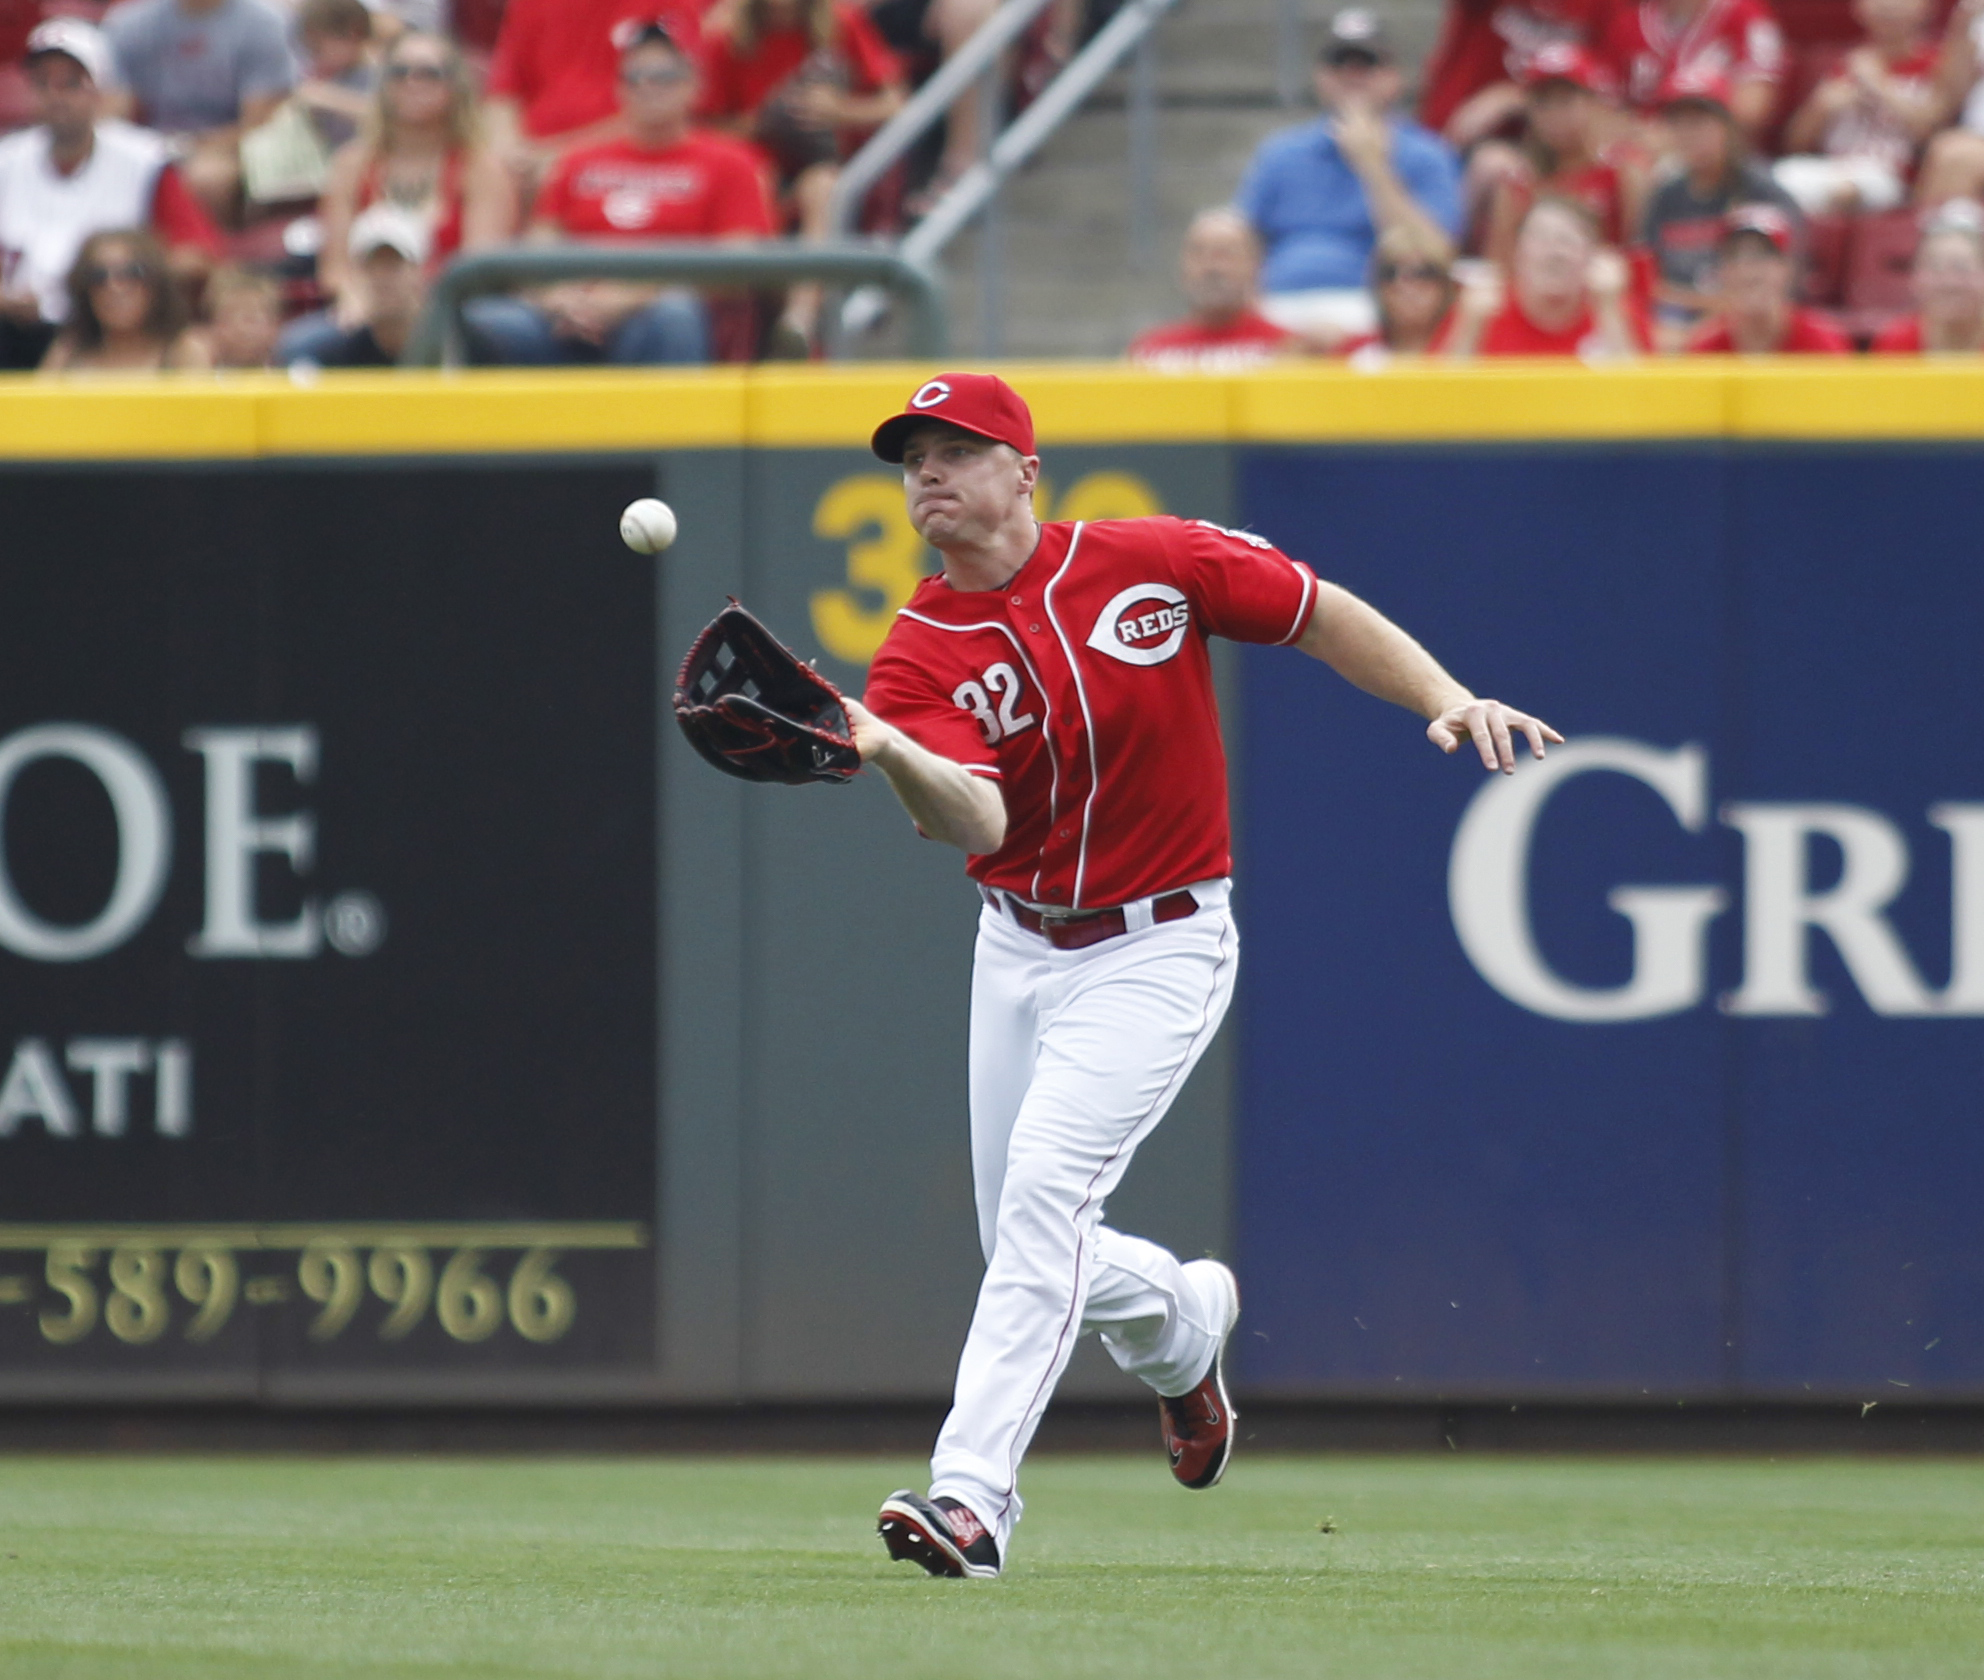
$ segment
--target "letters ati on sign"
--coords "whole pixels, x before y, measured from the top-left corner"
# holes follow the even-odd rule
[[[1809,976],[1812,934],[1826,935],[1870,1009],[1881,1016],[1984,1017],[1984,803],[1937,803],[1927,819],[1948,834],[1952,850],[1952,972],[1946,988],[1927,983],[1886,912],[1906,882],[1911,858],[1904,833],[1882,812],[1846,803],[1735,802],[1718,815],[1743,838],[1743,977],[1721,1006],[1738,1016],[1813,1016],[1825,1013],[1830,1002]],[[1553,795],[1571,778],[1598,773],[1632,777],[1657,793],[1684,832],[1702,832],[1710,818],[1708,755],[1698,744],[1662,749],[1626,738],[1579,739],[1484,785],[1463,815],[1449,858],[1450,911],[1461,945],[1478,973],[1505,998],[1535,1013],[1565,1021],[1600,1023],[1650,1019],[1692,1009],[1706,1001],[1708,927],[1730,904],[1730,894],[1715,885],[1620,885],[1606,901],[1633,924],[1633,967],[1628,981],[1612,988],[1579,985],[1550,968],[1537,943],[1531,921],[1529,857],[1535,827]],[[1811,884],[1810,854],[1815,837],[1835,842],[1842,859],[1838,880],[1823,889]]]

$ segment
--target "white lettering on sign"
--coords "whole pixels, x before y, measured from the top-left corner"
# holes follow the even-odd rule
[[[1567,981],[1549,968],[1534,940],[1528,894],[1529,857],[1535,825],[1546,803],[1564,781],[1603,770],[1633,777],[1658,792],[1683,830],[1699,832],[1708,818],[1707,759],[1702,747],[1689,745],[1666,752],[1626,740],[1592,737],[1554,749],[1542,763],[1526,763],[1518,776],[1497,778],[1483,787],[1464,815],[1451,851],[1448,883],[1451,914],[1463,948],[1483,978],[1509,999],[1538,1014],[1569,1021],[1606,1022],[1654,1018],[1688,1009],[1700,1002],[1706,989],[1705,933],[1728,900],[1721,888],[1632,886],[1613,889],[1606,902],[1634,925],[1632,977],[1618,988],[1591,988]]]
[[[117,867],[111,890],[101,912],[83,924],[65,926],[48,922],[31,911],[17,893],[4,854],[0,850],[0,947],[38,961],[66,962],[90,959],[123,944],[152,914],[166,883],[171,861],[171,820],[165,792],[150,762],[133,744],[108,731],[80,724],[48,724],[21,730],[0,742],[0,833],[4,833],[7,801],[21,770],[42,759],[67,759],[93,773],[109,797],[118,835]]]
[[[149,1072],[153,1079],[152,1122],[157,1135],[184,1138],[192,1129],[192,1050],[184,1041],[85,1037],[70,1040],[62,1059],[71,1071],[89,1080],[90,1130],[97,1136],[111,1138],[126,1136],[134,1111],[131,1082]],[[4,1079],[0,1079],[0,1140],[14,1136],[24,1121],[36,1121],[50,1138],[75,1138],[82,1135],[81,1110],[48,1042],[31,1037],[18,1042]]]
[[[317,731],[306,727],[276,729],[194,729],[185,733],[185,745],[204,756],[206,765],[206,916],[201,931],[187,945],[194,956],[303,958],[316,954],[322,931],[314,902],[306,901],[296,918],[276,925],[259,921],[255,903],[256,859],[263,854],[284,856],[299,875],[308,872],[314,860],[315,823],[307,811],[274,818],[255,809],[255,766],[264,762],[288,764],[300,784],[313,782],[318,762]]]
[[[1938,993],[1923,979],[1886,912],[1906,882],[1911,861],[1904,833],[1882,813],[1846,803],[1738,803],[1725,807],[1720,818],[1744,837],[1744,978],[1724,1007],[1743,1016],[1810,1016],[1824,1013],[1830,1002],[1810,977],[1811,934],[1827,936],[1871,1010],[1886,1017],[1984,1017],[1984,804],[1942,803],[1930,808],[1929,820],[1950,835],[1952,850],[1952,970],[1948,987]],[[1649,1019],[1696,1007],[1707,995],[1707,927],[1730,900],[1722,888],[1708,885],[1620,886],[1606,900],[1634,926],[1632,977],[1621,987],[1578,986],[1550,969],[1535,941],[1530,917],[1529,857],[1535,826],[1556,789],[1577,775],[1605,772],[1629,776],[1658,792],[1685,832],[1701,832],[1708,819],[1708,757],[1699,745],[1662,749],[1626,739],[1592,737],[1555,750],[1540,764],[1523,762],[1516,776],[1491,779],[1471,801],[1456,834],[1449,862],[1449,905],[1462,948],[1483,978],[1511,1002],[1551,1018],[1589,1023]],[[1811,887],[1810,850],[1815,837],[1835,843],[1842,858],[1839,879],[1821,891]]]
[[[156,909],[168,880],[173,854],[173,816],[163,784],[145,753],[123,737],[94,726],[57,722],[23,729],[0,741],[0,949],[39,962],[74,962],[102,956],[132,939]],[[319,759],[318,732],[308,726],[193,728],[183,742],[205,765],[205,902],[202,926],[186,947],[196,957],[308,958],[327,943],[346,956],[368,956],[386,937],[385,910],[369,892],[349,891],[333,896],[320,912],[315,899],[305,899],[296,916],[276,923],[262,920],[256,902],[257,865],[263,856],[280,856],[299,877],[314,868],[316,820],[308,810],[272,815],[257,806],[256,771],[261,764],[286,764],[301,785],[314,783]],[[94,917],[77,925],[51,922],[23,900],[4,849],[8,805],[23,769],[48,758],[70,760],[93,775],[109,797],[117,839],[115,872],[107,900]]]
[[[1166,662],[1179,651],[1190,625],[1190,604],[1185,594],[1169,584],[1145,583],[1121,591],[1105,605],[1087,639],[1087,646],[1127,664],[1150,666]]]

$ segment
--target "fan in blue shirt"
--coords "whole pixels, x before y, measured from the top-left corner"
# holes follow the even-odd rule
[[[1334,16],[1315,71],[1316,88],[1327,115],[1311,123],[1273,135],[1259,147],[1237,195],[1237,205],[1257,230],[1267,251],[1262,284],[1267,293],[1364,287],[1378,235],[1391,227],[1418,223],[1425,232],[1447,242],[1459,237],[1461,216],[1459,159],[1441,138],[1405,118],[1388,114],[1404,86],[1381,23],[1368,11],[1355,7]]]

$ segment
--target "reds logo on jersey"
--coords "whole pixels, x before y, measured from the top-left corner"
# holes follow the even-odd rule
[[[1134,585],[1118,593],[1105,605],[1087,639],[1088,647],[1129,665],[1150,666],[1168,661],[1179,651],[1190,626],[1191,608],[1185,593],[1170,585],[1156,582]]]

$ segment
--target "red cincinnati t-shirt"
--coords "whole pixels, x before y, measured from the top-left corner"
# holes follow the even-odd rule
[[[702,52],[703,90],[698,110],[704,118],[748,117],[816,51],[810,32],[799,25],[766,30],[745,53],[726,33],[706,36]],[[845,3],[834,6],[834,36],[827,50],[844,74],[848,91],[861,95],[875,92],[903,78],[901,66],[864,8]]]
[[[1853,349],[1850,339],[1836,327],[1814,312],[1795,307],[1791,311],[1786,333],[1771,354],[1850,354]],[[1736,348],[1729,326],[1719,320],[1706,327],[1688,342],[1689,352],[1701,354],[1735,354]]]
[[[1222,328],[1207,328],[1191,318],[1151,329],[1134,340],[1127,353],[1133,361],[1170,371],[1191,370],[1221,371],[1255,366],[1278,357],[1296,336],[1249,308]]]
[[[1420,121],[1437,132],[1443,129],[1461,105],[1478,92],[1501,82],[1519,81],[1530,59],[1544,46],[1560,42],[1584,44],[1593,38],[1605,0],[1534,0],[1528,5],[1502,0],[1449,0],[1441,33],[1423,71]]]
[[[1512,294],[1499,314],[1488,322],[1482,333],[1476,353],[1482,356],[1525,357],[1578,356],[1595,347],[1596,321],[1589,306],[1564,331],[1552,331],[1534,323]],[[1637,300],[1628,296],[1623,303],[1629,330],[1638,350],[1650,350],[1651,340],[1644,314]],[[1444,349],[1458,329],[1459,317],[1457,312],[1450,314],[1433,346],[1436,352]]]
[[[1261,538],[1196,521],[1157,518],[1044,525],[1036,552],[999,591],[958,591],[940,577],[927,579],[900,613],[870,669],[865,704],[928,749],[1001,783],[1009,818],[1001,849],[968,860],[971,877],[1037,904],[1075,909],[1113,906],[1229,874],[1232,870],[1226,774],[1207,643],[1211,635],[1267,644],[1291,643],[1306,626],[1317,593],[1314,573]]]
[[[1706,0],[1694,18],[1677,30],[1656,0],[1623,0],[1611,14],[1598,42],[1598,56],[1612,68],[1630,106],[1643,111],[1653,110],[1661,86],[1681,67],[1697,75],[1717,75],[1736,83],[1759,80],[1777,83],[1786,75],[1786,52],[1782,31],[1765,0]]]
[[[700,50],[702,0],[508,0],[489,70],[487,94],[516,101],[521,107],[524,132],[537,139],[572,132],[617,114],[619,52],[612,39],[616,24],[659,19],[689,54]]]
[[[575,238],[686,238],[737,235],[770,236],[773,222],[759,158],[753,149],[723,136],[694,131],[676,145],[656,150],[643,149],[627,139],[577,149],[560,159],[538,197],[535,214]]]

